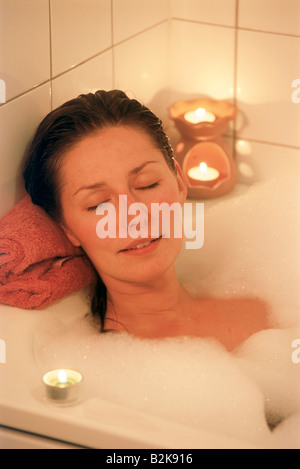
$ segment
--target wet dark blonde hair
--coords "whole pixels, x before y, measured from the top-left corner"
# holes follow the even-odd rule
[[[24,173],[25,187],[30,196],[33,203],[41,207],[57,222],[62,219],[62,210],[60,196],[59,171],[63,161],[64,154],[85,137],[106,127],[126,125],[140,129],[149,136],[156,148],[160,150],[171,171],[176,172],[172,150],[169,140],[164,131],[162,121],[149,109],[136,100],[130,98],[123,92],[119,90],[104,91],[100,90],[95,93],[83,94],[63,104],[48,114],[40,124],[27,151]],[[101,331],[104,331],[104,326],[107,303],[107,295],[106,288],[99,276],[94,288],[91,307],[93,314],[99,315],[101,323]]]

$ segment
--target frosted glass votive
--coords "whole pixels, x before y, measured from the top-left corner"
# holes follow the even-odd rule
[[[78,371],[67,369],[58,369],[47,372],[43,377],[43,381],[45,386],[46,394],[47,398],[51,401],[57,403],[70,403],[74,402],[79,399],[81,392],[81,386],[83,377]]]

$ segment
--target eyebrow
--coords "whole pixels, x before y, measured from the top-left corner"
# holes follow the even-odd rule
[[[107,185],[107,184],[103,182],[99,182],[91,185],[85,186],[80,187],[78,190],[77,189],[73,195],[74,196],[83,190],[92,190],[101,188]],[[144,162],[143,164],[133,169],[129,172],[129,175],[135,175],[142,171],[147,165],[155,163],[159,163],[159,161],[152,160],[150,161]]]

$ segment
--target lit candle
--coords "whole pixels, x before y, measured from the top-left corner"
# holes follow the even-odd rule
[[[61,403],[69,403],[74,401],[78,399],[80,392],[80,385],[82,381],[82,375],[78,372],[73,370],[65,369],[61,369],[59,370],[54,370],[50,371],[44,375],[43,379],[46,389],[46,394],[49,400]]]
[[[187,173],[190,178],[201,181],[210,181],[214,180],[218,178],[220,174],[218,170],[207,166],[206,163],[202,162],[199,166],[191,168]]]
[[[194,111],[191,111],[184,114],[184,117],[186,121],[193,124],[197,124],[201,122],[213,122],[216,120],[216,116],[212,113],[207,111],[203,108],[199,108]]]

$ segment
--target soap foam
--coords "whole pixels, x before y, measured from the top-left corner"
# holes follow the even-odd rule
[[[270,432],[265,420],[264,399],[262,392],[256,384],[238,365],[235,359],[219,344],[213,340],[205,339],[182,338],[159,340],[138,339],[126,334],[100,334],[84,320],[79,320],[70,327],[58,322],[53,326],[44,322],[45,329],[40,329],[35,336],[34,346],[36,358],[42,370],[63,367],[75,368],[83,373],[86,388],[90,398],[98,397],[105,401],[197,428],[208,430],[256,444],[267,438]]]
[[[300,262],[298,239],[300,217],[298,216],[299,196],[293,188],[300,187],[295,177],[258,184],[241,197],[227,201],[220,201],[207,212],[205,222],[205,245],[199,252],[185,250],[176,264],[180,279],[191,292],[213,296],[259,296],[270,305],[272,318],[283,329],[264,331],[254,335],[231,354],[214,340],[199,338],[180,338],[160,340],[143,340],[124,334],[100,334],[89,317],[77,317],[72,321],[64,322],[63,317],[45,313],[34,337],[34,349],[37,362],[42,371],[60,367],[75,368],[83,372],[88,396],[97,398],[195,427],[242,439],[265,447],[299,447],[299,441],[296,437],[300,429],[300,400],[299,396],[300,366],[292,362],[292,341],[300,336],[298,279]],[[272,434],[266,423],[265,413],[273,425],[287,418]]]
[[[243,195],[236,198],[219,202],[205,213],[205,239],[203,249],[193,252],[183,251],[177,262],[177,270],[180,280],[190,292],[215,297],[254,296],[264,299],[270,308],[274,324],[284,327],[289,327],[300,324],[300,292],[299,288],[300,272],[300,244],[299,240],[300,224],[299,208],[300,204],[300,175],[294,175],[255,184]]]

